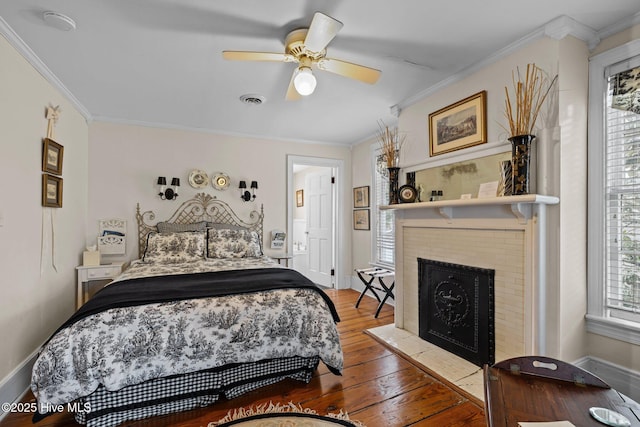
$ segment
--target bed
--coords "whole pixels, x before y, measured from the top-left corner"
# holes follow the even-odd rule
[[[332,302],[320,288],[296,271],[282,266],[262,253],[263,211],[252,211],[247,221],[241,220],[226,203],[203,192],[181,205],[169,219],[154,224],[155,213],[137,210],[139,257],[119,276],[84,305],[61,326],[42,347],[33,368],[31,387],[41,409],[33,418],[37,421],[60,405],[73,411],[78,422],[90,426],[112,426],[128,421],[206,406],[223,397],[229,399],[287,378],[308,382],[321,360],[334,375],[342,373],[343,359],[336,323],[339,319]]]

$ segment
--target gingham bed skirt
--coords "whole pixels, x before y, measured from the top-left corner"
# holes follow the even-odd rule
[[[115,426],[125,421],[142,419],[155,416],[185,411],[212,404],[222,395],[230,399],[264,386],[278,382],[286,378],[291,378],[308,383],[319,363],[319,356],[307,358],[297,357],[274,359],[242,364],[232,364],[217,368],[186,374],[151,380],[140,384],[129,386],[117,391],[108,391],[104,387],[100,387],[90,395],[80,399],[75,406],[89,410],[74,413],[76,421],[89,427],[108,427]]]

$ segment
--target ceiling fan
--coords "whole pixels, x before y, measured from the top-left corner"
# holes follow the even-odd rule
[[[375,83],[381,74],[380,70],[336,59],[326,57],[326,47],[333,39],[343,26],[342,22],[320,12],[316,12],[308,29],[304,28],[293,30],[285,37],[285,53],[278,53],[243,51],[223,51],[223,58],[229,60],[252,61],[294,62],[299,64],[292,76],[286,95],[286,100],[297,100],[314,92],[317,83],[312,68],[330,72],[371,84]]]

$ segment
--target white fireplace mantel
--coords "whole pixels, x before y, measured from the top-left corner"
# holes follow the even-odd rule
[[[559,203],[559,197],[532,194],[525,195],[486,198],[462,199],[398,204],[379,206],[383,210],[403,210],[432,209],[445,219],[450,220],[456,217],[456,211],[472,208],[480,208],[484,210],[488,208],[497,208],[506,207],[521,223],[531,218],[531,209],[532,205],[554,205]]]
[[[524,195],[487,198],[463,199],[399,204],[380,206],[381,210],[395,210],[396,222],[396,327],[403,329],[414,329],[414,301],[404,301],[405,286],[410,286],[412,290],[406,297],[413,298],[414,282],[410,285],[403,283],[405,274],[415,275],[414,268],[415,258],[405,258],[405,229],[411,235],[415,233],[416,227],[444,230],[474,229],[499,230],[521,230],[524,234],[524,268],[525,282],[524,289],[525,307],[524,324],[525,351],[545,356],[550,325],[547,325],[545,310],[548,306],[547,281],[547,230],[546,216],[547,206],[559,204],[559,197],[532,194]],[[407,252],[407,257],[413,253],[412,249]],[[409,323],[405,325],[405,316],[411,316],[406,318]]]

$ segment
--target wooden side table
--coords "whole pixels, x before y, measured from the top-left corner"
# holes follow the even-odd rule
[[[92,266],[80,266],[76,267],[77,273],[76,309],[80,308],[88,299],[87,284],[89,281],[100,280],[111,280],[121,273],[124,263],[122,262],[112,262],[114,263]]]
[[[590,415],[589,407],[603,407],[618,412],[628,419],[634,427],[640,426],[640,405],[628,397],[611,388],[596,376],[576,366],[551,358],[539,356],[527,356],[505,360],[490,367],[485,364],[484,371],[485,399],[485,410],[488,427],[517,427],[519,422],[545,422],[567,420],[577,427],[600,427],[604,426]]]

